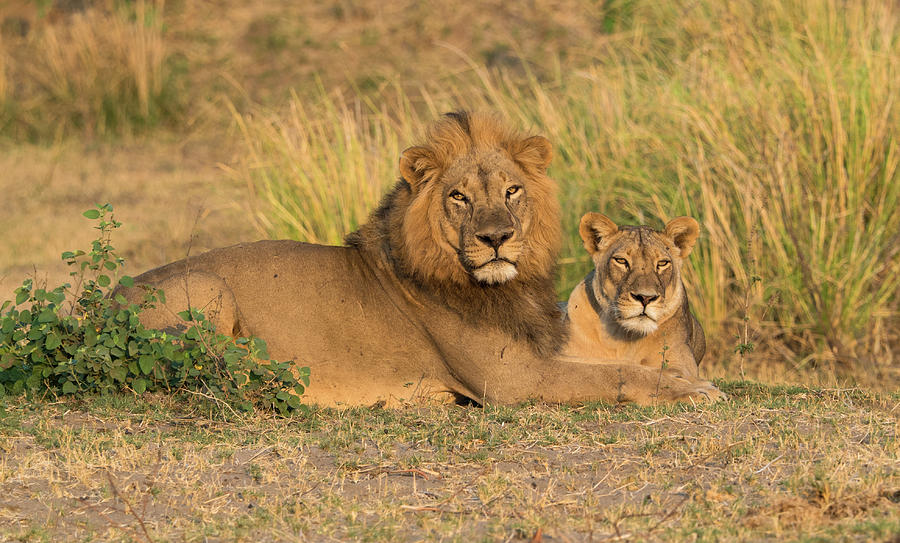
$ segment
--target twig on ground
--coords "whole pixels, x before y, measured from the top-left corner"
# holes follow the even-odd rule
[[[120,493],[111,475],[107,470],[106,475],[112,490],[113,494],[125,504],[128,511],[138,522],[147,541],[152,543],[153,540],[150,535],[147,529],[143,519],[133,508],[130,502],[124,495]]]

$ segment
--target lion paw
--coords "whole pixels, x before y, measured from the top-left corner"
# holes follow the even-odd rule
[[[724,401],[728,399],[728,395],[723,392],[712,383],[707,381],[695,382],[679,392],[675,399],[677,401],[688,401],[696,403],[715,403],[720,401]]]

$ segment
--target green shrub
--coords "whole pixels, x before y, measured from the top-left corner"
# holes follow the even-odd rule
[[[149,391],[191,391],[245,410],[257,407],[273,407],[283,414],[301,407],[300,398],[309,382],[309,368],[295,368],[293,362],[278,362],[269,359],[264,341],[258,338],[233,338],[216,333],[212,324],[201,312],[192,308],[179,314],[189,324],[182,336],[144,328],[139,321],[140,310],[165,301],[164,291],[147,288],[142,303],[130,304],[114,290],[115,285],[133,286],[133,280],[125,275],[113,280],[124,263],[110,243],[111,233],[121,225],[112,215],[112,205],[105,204],[84,212],[85,217],[98,220],[99,235],[88,251],[66,251],[61,258],[76,269],[71,272],[75,285],[64,284],[51,289],[39,288],[32,279],[26,279],[15,292],[15,300],[3,302],[0,312],[0,393],[44,392],[69,395],[103,394],[126,390],[139,394]]]

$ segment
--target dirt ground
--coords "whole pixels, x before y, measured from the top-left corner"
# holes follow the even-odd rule
[[[714,407],[620,408],[595,404],[575,409],[550,406],[479,408],[318,411],[289,420],[256,416],[227,422],[190,399],[157,396],[148,399],[112,398],[84,403],[0,404],[0,532],[18,541],[79,541],[83,540],[184,541],[511,541],[775,541],[796,540],[893,541],[900,533],[900,482],[899,399],[853,390],[769,389],[755,385],[729,384],[733,402]]]
[[[0,406],[0,531],[20,541],[134,540],[139,541],[339,541],[348,540],[391,541],[654,541],[691,540],[768,541],[803,540],[888,541],[900,534],[899,399],[852,390],[818,391],[727,384],[734,400],[716,407],[622,408],[594,405],[574,409],[549,406],[479,408],[319,411],[289,420],[255,416],[227,422],[190,400],[159,396],[148,399],[115,398],[85,403],[44,403]]]

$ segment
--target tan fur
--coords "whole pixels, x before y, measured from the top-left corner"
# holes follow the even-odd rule
[[[545,175],[552,153],[550,143],[542,137],[523,138],[491,116],[461,112],[446,115],[431,128],[424,143],[403,152],[399,166],[402,178],[362,227],[347,237],[347,247],[329,247],[289,241],[265,241],[219,249],[147,272],[135,282],[164,288],[170,303],[141,317],[147,324],[161,329],[180,325],[175,313],[187,305],[214,308],[217,329],[236,335],[254,335],[267,340],[271,356],[311,367],[311,382],[305,401],[326,405],[394,404],[427,398],[441,400],[468,398],[481,402],[513,403],[534,399],[551,402],[708,400],[718,398],[715,387],[671,376],[663,378],[658,396],[652,396],[658,375],[650,369],[626,364],[597,367],[592,361],[558,355],[565,340],[565,326],[555,302],[552,277],[561,235],[555,183]],[[123,290],[129,299],[137,300],[142,292],[136,288]]]
[[[693,218],[681,217],[670,221],[662,233],[647,227],[618,227],[609,218],[597,213],[588,213],[582,219],[579,230],[583,241],[594,262],[595,270],[574,288],[567,305],[567,317],[570,327],[570,336],[564,352],[572,356],[601,358],[618,363],[623,362],[661,370],[665,367],[663,374],[677,376],[693,381],[700,381],[698,366],[705,352],[705,339],[701,326],[691,312],[682,281],[681,268],[684,260],[689,254],[699,234],[699,226]]]

